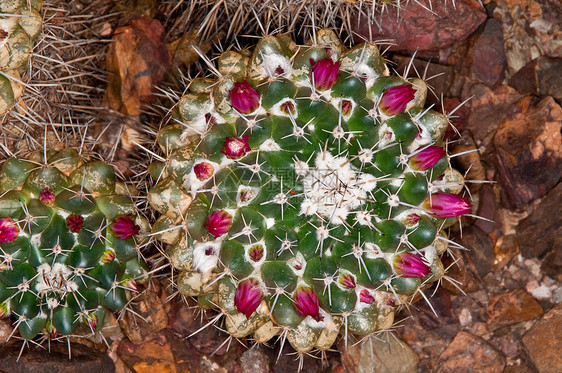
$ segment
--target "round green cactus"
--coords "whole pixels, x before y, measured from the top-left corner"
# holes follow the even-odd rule
[[[409,300],[423,285],[439,280],[445,271],[439,256],[448,248],[443,228],[471,210],[471,203],[459,195],[464,181],[462,175],[450,167],[442,136],[449,124],[447,116],[423,108],[428,86],[421,80],[391,76],[375,43],[362,43],[348,50],[330,30],[319,30],[308,46],[298,46],[285,35],[262,37],[252,53],[227,51],[218,58],[217,79],[195,79],[176,107],[175,123],[159,130],[158,143],[165,156],[148,168],[156,183],[148,193],[149,204],[162,214],[152,229],[157,238],[168,245],[168,256],[179,273],[176,284],[181,294],[196,297],[202,308],[215,308],[225,314],[226,330],[236,338],[250,336],[262,343],[282,332],[297,352],[330,348],[338,334],[368,335],[392,327],[395,310]]]
[[[42,27],[42,18],[40,13],[42,4],[42,0],[0,0],[0,68],[1,72],[0,77],[0,114],[5,113],[21,97],[24,87],[21,81],[20,72],[28,63],[33,48],[32,41],[41,33]]]
[[[14,316],[20,337],[30,339],[41,333],[54,338],[75,333],[94,333],[101,330],[106,310],[117,311],[124,309],[139,284],[147,280],[147,271],[138,251],[139,231],[149,231],[147,220],[139,216],[130,197],[131,190],[116,179],[113,167],[101,161],[86,161],[75,150],[33,152],[28,159],[9,158],[4,162],[0,171],[0,317]]]

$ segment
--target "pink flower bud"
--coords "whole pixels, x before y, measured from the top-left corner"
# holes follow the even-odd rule
[[[390,116],[398,114],[402,112],[405,108],[408,103],[413,99],[415,95],[415,91],[410,84],[402,84],[404,85],[396,86],[392,87],[385,90],[380,101],[379,107],[381,111],[385,114]]]
[[[204,226],[209,233],[215,238],[219,237],[228,232],[232,223],[232,219],[231,215],[221,209],[220,211],[215,211],[208,215]]]
[[[255,262],[259,262],[263,257],[264,253],[264,249],[263,245],[259,244],[257,244],[249,248],[248,253],[249,256],[251,260]]]
[[[243,114],[248,114],[254,112],[260,105],[260,94],[246,81],[240,82],[236,82],[233,89],[229,91],[231,106],[239,112]]]
[[[39,199],[41,202],[48,205],[54,202],[55,198],[55,194],[48,188],[46,188],[40,192]]]
[[[123,283],[124,286],[128,289],[132,291],[137,292],[138,290],[138,286],[135,280],[131,278],[130,279],[126,279]]]
[[[201,162],[193,166],[193,170],[197,179],[201,181],[207,180],[208,179],[213,175],[214,169],[214,168],[210,163],[206,162]]]
[[[227,158],[232,159],[237,159],[241,158],[246,155],[247,151],[248,152],[252,150],[248,144],[248,140],[249,136],[244,136],[242,139],[234,137],[229,137],[225,138],[224,146],[221,151]]]
[[[101,263],[103,263],[105,264],[115,260],[116,257],[114,252],[112,250],[108,249],[106,249],[102,255],[101,260],[100,258]]]
[[[375,303],[375,299],[370,293],[367,289],[363,289],[360,293],[360,301],[364,303],[371,304]]]
[[[432,272],[430,267],[426,264],[422,258],[415,254],[409,253],[402,253],[395,256],[393,260],[394,270],[400,275],[404,277],[423,277]]]
[[[83,217],[77,214],[71,214],[73,215],[69,215],[66,219],[66,223],[67,227],[70,231],[74,233],[78,233],[82,228],[83,227],[84,219]]]
[[[324,318],[319,314],[319,301],[318,297],[312,288],[306,287],[300,287],[296,291],[293,299],[296,311],[302,316],[309,316],[313,317],[316,321],[320,321]]]
[[[310,63],[312,67],[312,74],[314,82],[316,89],[321,90],[327,90],[331,88],[336,82],[338,78],[338,73],[340,66],[340,62],[333,62],[331,58],[325,58],[321,60],[316,62],[311,59]]]
[[[439,192],[430,195],[422,204],[423,208],[431,212],[436,218],[443,219],[451,217],[457,217],[471,212],[472,204],[467,199],[455,194],[443,192]]]
[[[0,243],[7,243],[15,241],[18,236],[19,232],[19,228],[11,218],[2,218],[0,221]]]
[[[339,276],[339,281],[342,286],[348,289],[352,289],[356,287],[356,284],[355,279],[351,274],[347,273],[344,273]]]
[[[410,159],[410,164],[413,169],[423,171],[427,170],[434,166],[440,159],[446,156],[446,152],[442,147],[433,145],[426,148],[414,154]]]
[[[258,280],[251,278],[244,281],[240,282],[236,291],[234,301],[238,311],[244,314],[248,318],[252,315],[257,308],[261,302],[263,298],[263,292],[260,286]]]
[[[96,328],[97,328],[98,320],[97,316],[93,313],[90,313],[85,316],[85,318],[87,323],[91,329],[91,330],[95,332]]]
[[[111,230],[114,236],[119,239],[126,239],[131,237],[139,233],[140,227],[134,223],[131,213],[126,215],[122,215],[115,218],[110,227]]]
[[[411,227],[415,225],[420,221],[421,217],[420,215],[413,213],[408,215],[407,215],[405,219],[405,224],[409,227]]]

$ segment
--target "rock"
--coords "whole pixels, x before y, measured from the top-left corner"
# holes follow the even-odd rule
[[[489,316],[488,321],[491,329],[496,329],[500,327],[517,323],[527,320],[531,320],[542,315],[543,309],[533,297],[523,289],[518,289],[508,293],[492,296],[488,308],[488,312]]]
[[[538,371],[541,373],[559,373],[562,366],[562,356],[560,353],[560,346],[562,346],[562,305],[558,305],[546,313],[543,317],[532,329],[527,332],[523,338],[523,343],[528,352],[530,357]]]
[[[470,226],[463,229],[462,242],[463,245],[470,250],[468,258],[477,274],[482,278],[487,274],[492,271],[494,260],[494,253],[492,241],[490,239],[482,230],[474,226]]]
[[[470,108],[468,102],[459,107],[461,100],[455,97],[443,97],[442,102],[442,108],[441,112],[445,114],[453,113],[449,119],[450,123],[443,137],[445,141],[446,140],[456,138],[458,137],[458,133],[462,133],[462,132],[466,127],[468,123],[468,118],[470,114]]]
[[[158,287],[154,282],[149,289],[141,294],[131,306],[134,312],[125,312],[125,316],[119,321],[123,331],[132,342],[137,344],[147,340],[154,339],[162,329],[166,328],[168,322],[167,311],[167,303],[158,296]]]
[[[396,338],[386,335],[389,338],[373,337],[373,336],[366,338],[360,343],[349,347],[343,352],[342,361],[345,371],[349,373],[387,372],[390,373],[416,373],[419,360],[416,354],[405,342],[401,342]]]
[[[496,163],[502,188],[504,205],[514,208],[521,208],[530,202],[544,195],[558,183],[562,175],[562,136],[560,131],[562,127],[562,108],[550,97],[544,98],[535,104],[532,97],[526,97],[517,102],[513,110],[500,125],[494,139]]]
[[[474,224],[477,227],[481,229],[484,233],[489,234],[493,232],[496,228],[495,220],[496,206],[496,200],[495,195],[490,185],[483,185],[480,190],[479,195],[479,202],[478,206],[477,215],[488,220],[481,219],[477,219]],[[485,180],[483,179],[475,179],[478,180]],[[482,165],[479,166],[483,169]]]
[[[269,366],[270,362],[268,356],[258,348],[253,348],[246,351],[241,355],[240,360],[241,368],[243,373],[267,373],[270,371]]]
[[[504,44],[501,25],[497,20],[492,19],[488,19],[485,24],[482,32],[478,37],[468,55],[471,60],[471,71],[475,79],[480,81],[489,86],[494,86],[503,80],[505,74],[506,64],[506,57],[504,51]]]
[[[508,263],[512,260],[515,255],[519,253],[519,245],[515,235],[509,234],[499,238],[494,247],[495,258],[494,263],[494,270],[498,270],[504,267]]]
[[[164,334],[160,334],[157,338],[137,345],[125,340],[120,343],[118,350],[118,354],[128,366],[132,367],[136,373],[164,372],[169,373],[179,372],[174,355],[171,348],[169,337]]]
[[[26,348],[17,362],[21,346],[19,342],[17,346],[3,347],[0,351],[0,369],[10,373],[84,373],[88,372],[103,373],[115,373],[115,365],[109,356],[80,344],[72,344],[71,349],[72,359],[69,361],[68,352],[68,347],[66,343],[59,343],[53,342],[50,346],[51,351],[48,353],[43,349],[36,348],[32,343],[30,348]]]
[[[521,221],[517,227],[517,237],[522,255],[527,258],[544,258],[542,266],[544,271],[549,275],[556,276],[560,274],[562,270],[562,213],[560,208],[552,208],[562,206],[562,183],[561,183],[551,190],[529,216]]]
[[[528,95],[551,96],[558,100],[562,100],[562,74],[559,73],[562,71],[562,58],[555,58],[542,56],[530,62],[522,68],[509,80],[509,84],[523,94]]]
[[[142,17],[131,20],[129,25],[117,28],[111,43],[106,61],[106,68],[109,74],[109,78],[107,90],[107,97],[110,108],[132,116],[140,115],[142,106],[153,102],[154,98],[152,91],[154,86],[161,82],[167,73],[171,62],[171,56],[163,41],[164,29],[159,21],[146,17]]]
[[[7,319],[0,319],[0,344],[5,344],[10,336],[13,330],[10,319],[9,318]]]
[[[509,77],[516,73],[531,61],[543,55],[555,57],[562,57],[562,21],[562,6],[559,0],[522,0],[518,1],[510,0],[501,0],[496,2],[496,6],[493,13],[495,18],[501,22]]]
[[[428,0],[406,2],[403,8],[387,7],[387,13],[379,24],[369,24],[365,19],[355,23],[360,26],[355,30],[360,36],[373,40],[390,40],[390,50],[396,50],[413,52],[417,50],[435,50],[450,46],[453,42],[466,40],[478,27],[485,20],[486,16],[482,8],[476,0],[456,0],[454,7],[442,1],[432,1],[430,6]],[[432,8],[433,13],[423,7]]]
[[[476,83],[464,89],[468,93],[464,96],[473,98],[468,103],[471,109],[469,114],[467,127],[475,141],[477,146],[486,148],[491,143],[493,134],[495,133],[499,125],[505,118],[505,114],[509,107],[516,102],[522,97],[515,89],[505,85],[501,85],[493,89],[481,83]]]
[[[471,372],[488,373],[494,373],[501,372],[505,365],[505,357],[484,340],[467,332],[460,331],[450,345],[441,355],[438,360],[434,371],[437,373],[467,373]]]

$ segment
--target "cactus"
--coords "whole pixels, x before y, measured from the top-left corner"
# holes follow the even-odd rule
[[[32,42],[40,33],[42,29],[42,18],[40,13],[42,4],[42,0],[0,0],[0,93],[0,115],[8,111],[19,99],[22,95],[24,87],[20,73],[28,64],[32,50]]]
[[[298,353],[328,349],[339,334],[365,336],[392,327],[395,310],[406,303],[425,285],[440,280],[445,272],[440,256],[448,247],[444,229],[471,210],[471,203],[459,195],[465,182],[462,175],[450,166],[442,137],[449,124],[447,115],[423,108],[428,88],[422,79],[391,76],[375,44],[366,42],[347,49],[333,32],[322,28],[306,46],[298,46],[286,35],[262,37],[253,51],[227,51],[219,56],[215,79],[195,78],[177,105],[172,124],[161,128],[156,139],[164,155],[150,165],[149,171],[156,183],[148,192],[148,203],[161,214],[153,227],[153,235],[167,246],[167,254],[179,274],[175,279],[180,294],[196,297],[201,309],[218,309],[225,316],[226,330],[235,338],[250,336],[259,343],[281,334]]]
[[[117,182],[113,167],[101,161],[88,161],[72,149],[58,151],[33,152],[27,159],[11,158],[4,161],[0,173],[0,317],[13,316],[21,337],[28,341],[40,333],[52,339],[70,335],[95,333],[101,330],[106,311],[122,311],[137,290],[139,284],[147,280],[147,270],[138,252],[139,232],[149,230],[147,220],[138,215],[129,195],[134,194],[124,183]]]

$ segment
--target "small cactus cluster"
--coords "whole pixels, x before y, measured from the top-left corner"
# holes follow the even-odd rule
[[[41,33],[42,27],[42,19],[41,14],[42,0],[0,0],[0,7],[0,114],[7,112],[19,99],[22,96],[24,89],[20,74],[29,64],[28,64],[33,48],[33,40]]]
[[[13,316],[20,336],[30,340],[40,333],[52,339],[73,334],[88,334],[100,331],[106,312],[122,310],[137,290],[138,285],[147,279],[147,270],[139,254],[139,232],[149,230],[148,222],[138,214],[130,196],[135,193],[122,182],[117,181],[113,167],[101,161],[88,161],[73,149],[57,151],[34,152],[27,159],[11,158],[4,161],[0,170],[0,317]]]
[[[237,339],[251,335],[256,342],[265,342],[278,335],[284,336],[298,353],[329,349],[339,334],[368,335],[392,327],[395,310],[408,302],[424,285],[441,279],[445,270],[439,256],[448,248],[444,229],[472,210],[470,201],[458,195],[464,186],[463,176],[451,167],[442,137],[449,124],[447,116],[424,107],[428,87],[422,79],[391,76],[375,43],[363,43],[347,49],[333,32],[322,28],[306,46],[299,46],[286,35],[262,37],[253,51],[225,51],[218,59],[218,67],[211,67],[217,78],[195,78],[177,105],[172,124],[160,129],[157,141],[164,155],[150,165],[149,171],[156,183],[148,192],[149,204],[162,214],[153,227],[153,234],[167,246],[167,253],[177,272],[176,285],[182,295],[196,297],[201,308],[219,310],[225,316],[226,330]]]

